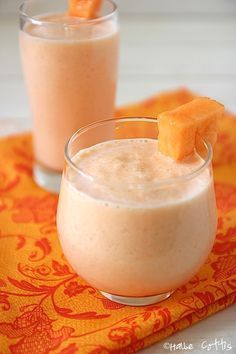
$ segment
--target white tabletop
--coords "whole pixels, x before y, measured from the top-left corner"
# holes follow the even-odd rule
[[[231,110],[236,112],[236,13],[225,10],[226,11],[204,14],[191,13],[187,15],[182,13],[148,14],[124,15],[121,20],[121,55],[120,76],[118,90],[118,104],[135,101],[164,90],[185,86],[202,95],[206,95],[221,101]],[[17,32],[18,23],[16,14],[4,14],[0,12],[0,46],[1,50],[0,61],[0,135],[23,130],[30,127],[29,110],[20,67]],[[203,353],[226,353],[221,344],[217,347],[212,345],[211,350],[201,349],[201,345],[214,343],[215,339],[222,340],[233,347],[228,353],[236,354],[236,305],[225,310],[144,350],[144,354],[164,354],[169,352],[198,354]],[[164,349],[163,343],[193,345],[193,350]]]

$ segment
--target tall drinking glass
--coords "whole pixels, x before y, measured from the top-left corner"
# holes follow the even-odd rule
[[[24,77],[32,113],[33,123],[33,137],[34,161],[33,172],[35,181],[41,186],[56,193],[59,189],[60,180],[64,162],[63,151],[66,142],[75,130],[96,120],[111,118],[113,114],[115,98],[117,75],[119,31],[116,5],[110,0],[103,0],[102,5],[97,18],[88,20],[67,16],[68,0],[27,0],[20,7],[19,13],[20,17],[20,47]]]
[[[152,157],[157,148],[157,119],[126,118],[95,123],[79,130],[73,135],[66,146],[65,153],[66,164],[64,169],[58,206],[57,223],[60,242],[65,255],[75,271],[108,298],[117,302],[130,305],[145,305],[160,301],[166,298],[177,288],[194,276],[205,261],[213,245],[216,232],[217,216],[211,164],[212,154],[211,146],[203,141],[197,154],[198,162],[197,167],[191,167],[191,172],[181,175],[158,179],[153,178]],[[169,167],[173,166],[170,158],[162,155],[160,161],[168,160]],[[161,162],[157,169],[167,173]],[[177,162],[174,168],[179,168]]]

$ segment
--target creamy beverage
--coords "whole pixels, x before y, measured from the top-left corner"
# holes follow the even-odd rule
[[[206,259],[212,247],[215,238],[217,219],[212,175],[210,167],[203,167],[205,161],[196,153],[180,162],[175,161],[159,152],[156,139],[123,139],[106,141],[81,150],[72,157],[72,164],[66,167],[62,181],[57,220],[59,236],[63,250],[75,271],[96,288],[107,293],[130,297],[145,297],[170,292],[186,282],[197,272]]]
[[[24,74],[33,116],[33,139],[35,158],[38,163],[47,168],[58,171],[62,170],[64,162],[63,150],[66,142],[75,130],[94,121],[112,117],[114,109],[117,73],[118,43],[118,26],[111,21],[85,24],[83,20],[79,22],[71,19],[65,15],[55,15],[39,18],[44,24],[40,26],[36,24],[28,24],[20,31],[20,44]]]

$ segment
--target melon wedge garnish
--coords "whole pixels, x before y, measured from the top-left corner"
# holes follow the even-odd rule
[[[216,101],[205,97],[201,97],[195,99],[188,103],[180,106],[173,110],[165,112],[161,114],[158,123],[159,134],[158,137],[158,145],[159,151],[177,161],[182,159],[194,153],[195,148],[198,141],[199,137],[211,144],[213,148],[217,140],[218,120],[222,117],[224,110],[224,106]]]
[[[96,18],[101,5],[102,0],[69,0],[69,15],[74,17],[78,17],[87,19],[91,19]]]

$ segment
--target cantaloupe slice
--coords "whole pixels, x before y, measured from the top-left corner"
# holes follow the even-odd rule
[[[102,0],[69,0],[69,15],[71,16],[83,18],[87,19],[91,19],[96,18],[98,12],[101,5]]]
[[[158,125],[159,134],[158,135],[158,147],[159,151],[175,160],[180,160],[189,155],[194,151],[195,142],[195,138],[197,129],[195,121],[190,118],[190,117],[177,114],[173,111],[168,111],[160,115],[160,119]]]
[[[163,112],[160,116],[158,124],[159,133],[158,138],[158,148],[162,153],[171,157],[176,160],[181,160],[194,152],[196,144],[198,144],[199,136],[206,141],[208,141],[214,148],[217,138],[217,122],[224,112],[224,106],[216,101],[204,97],[200,97],[171,111]]]

